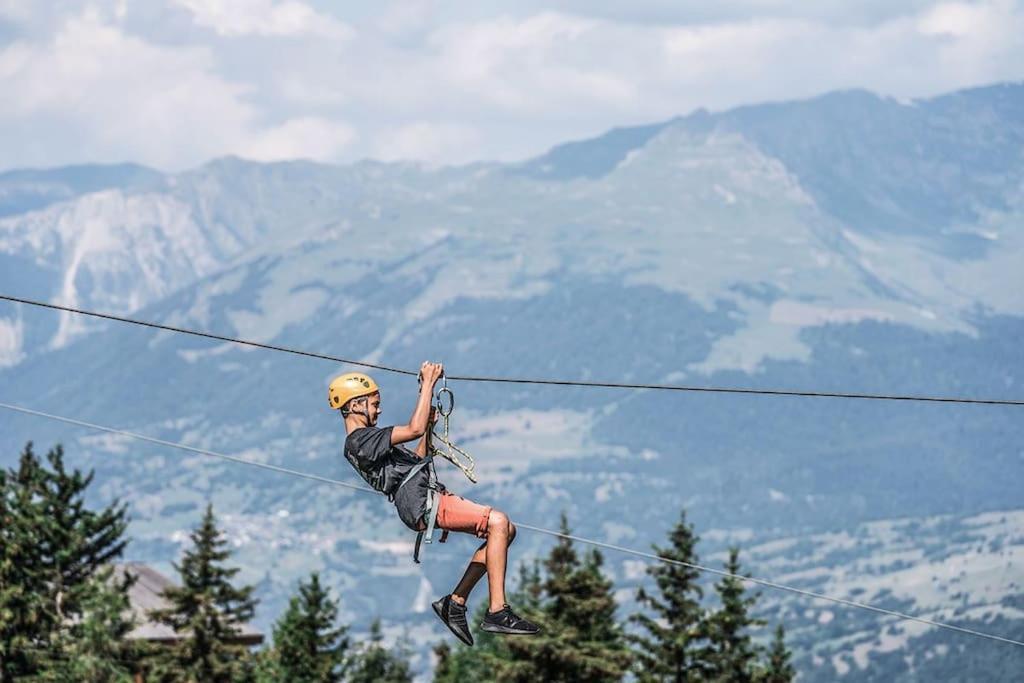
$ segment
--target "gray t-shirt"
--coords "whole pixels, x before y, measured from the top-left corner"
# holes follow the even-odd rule
[[[410,529],[419,530],[425,512],[429,479],[427,470],[424,466],[404,486],[400,486],[407,474],[417,465],[424,461],[417,454],[402,446],[392,446],[391,441],[392,428],[363,427],[355,430],[348,435],[343,452],[347,459],[372,488],[388,496],[394,503],[401,519]]]

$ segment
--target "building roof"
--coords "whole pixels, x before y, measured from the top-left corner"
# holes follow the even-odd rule
[[[166,588],[176,586],[171,580],[144,563],[129,562],[114,565],[114,578],[119,580],[127,573],[138,578],[129,590],[131,611],[139,625],[126,637],[130,639],[164,643],[174,643],[183,639],[183,635],[164,624],[153,621],[149,616],[149,611],[167,608],[171,605],[162,595]],[[263,642],[265,636],[247,622],[241,626],[234,642],[245,645],[257,645]]]

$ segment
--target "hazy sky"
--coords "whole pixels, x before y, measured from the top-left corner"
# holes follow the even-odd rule
[[[586,137],[615,126],[657,121],[702,107],[716,109],[769,100],[801,98],[836,89],[860,87],[904,99],[1024,76],[1024,0],[965,2],[866,0],[574,1],[558,3],[473,1],[335,2],[315,0],[0,0],[0,168],[131,160],[168,170],[182,169],[228,153],[261,160],[298,158],[346,162],[366,157],[452,163],[481,159],[517,160],[536,155],[555,143]]]

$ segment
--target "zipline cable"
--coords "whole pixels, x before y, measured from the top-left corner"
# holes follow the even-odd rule
[[[419,373],[391,367],[341,358],[333,356],[251,341],[183,328],[108,314],[69,307],[0,294],[0,299],[18,303],[120,322],[151,328],[257,348],[335,362],[355,365],[395,373],[415,376]]]
[[[447,379],[456,381],[561,386],[600,388],[779,396],[925,402],[961,404],[1003,405],[1024,406],[1024,400],[881,394],[864,393],[782,390],[679,385],[565,380],[534,378],[515,378],[467,375],[463,376],[449,375]],[[346,364],[410,376],[418,376],[417,372],[399,368],[281,346],[268,344],[151,322],[0,294],[0,300],[104,319],[246,346]]]
[[[517,527],[539,533],[650,560],[688,568],[806,597],[869,611],[981,638],[1017,646],[1024,647],[1024,642],[992,634],[880,607],[866,603],[839,598],[753,577],[746,576],[661,556],[655,554],[527,524],[516,521]],[[128,431],[104,426],[6,403],[0,402],[0,408],[157,444],[241,464],[249,465],[322,483],[379,495],[374,489],[308,473],[249,460],[175,442],[154,438]]]
[[[850,607],[858,608],[929,625],[1024,647],[1024,642],[1010,639],[950,624],[891,610],[866,603],[839,598],[753,577],[746,576],[661,556],[646,552],[585,538],[515,522],[515,526],[536,532],[570,540],[589,545],[673,565],[680,566],[735,579],[765,587],[788,592],[810,598],[823,600]]]
[[[373,489],[291,469],[219,453],[177,442],[173,442],[96,424],[34,410],[28,408],[0,402],[0,407],[13,411],[63,422],[74,425],[187,451],[232,462],[251,466],[327,484],[336,485],[352,489],[377,493]]]

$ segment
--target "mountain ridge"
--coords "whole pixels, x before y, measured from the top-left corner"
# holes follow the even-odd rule
[[[1008,152],[992,162],[986,155],[1002,123],[928,113],[973,147],[959,170],[932,163],[957,146],[918,154],[914,141],[876,131],[873,146],[850,149],[861,124],[826,135],[805,124],[820,104],[692,116],[604,143],[598,137],[560,154],[588,173],[567,179],[529,174],[516,165],[486,164],[440,169],[368,162],[341,167],[302,162],[263,165],[229,158],[165,178],[159,189],[111,188],[0,219],[0,291],[49,300],[67,279],[64,248],[87,231],[82,206],[171,204],[198,238],[178,229],[151,257],[156,265],[181,264],[142,287],[142,263],[130,240],[115,242],[87,265],[115,273],[95,286],[76,275],[84,304],[128,309],[138,318],[414,369],[425,358],[442,359],[453,373],[849,391],[1014,396],[1021,385],[1024,281],[1021,272],[1024,162]],[[699,527],[725,539],[741,531],[758,540],[832,533],[895,518],[1019,510],[1020,429],[1013,410],[607,391],[453,383],[459,398],[453,433],[478,459],[482,483],[473,489],[448,469],[441,475],[455,490],[496,502],[523,521],[554,519],[564,510],[582,535],[622,539],[641,549],[659,538],[684,504]],[[350,475],[340,457],[340,423],[323,403],[326,382],[345,367],[103,322],[55,347],[60,320],[51,312],[7,306],[0,312],[0,347],[12,361],[0,370],[2,400],[334,477]],[[209,500],[221,511],[247,577],[261,584],[265,624],[301,572],[320,568],[331,585],[343,587],[353,613],[373,614],[429,632],[429,615],[405,610],[460,569],[458,552],[437,553],[420,569],[407,563],[405,531],[386,507],[257,472],[3,414],[0,438],[8,462],[29,437],[62,439],[82,464],[97,468],[98,496],[124,496],[135,512],[133,556],[157,563],[173,560],[196,513]],[[804,670],[818,679],[868,680],[859,660],[833,659],[842,643],[880,624],[838,620],[830,627],[819,664],[806,644]],[[141,210],[90,214],[98,229],[150,236],[167,230],[169,221]],[[404,419],[416,390],[410,379],[381,374],[387,422]],[[794,141],[773,155],[739,128],[806,130],[810,153]],[[1021,581],[1012,573],[986,590],[986,606],[1018,599]],[[851,95],[880,118],[915,108],[869,96]],[[182,245],[225,244],[203,273]],[[933,206],[931,198],[974,169],[979,180]],[[994,607],[978,620],[1020,628],[1013,612]],[[59,215],[69,238],[47,252],[32,241],[60,233]],[[864,167],[848,161],[889,140],[886,152]],[[844,171],[810,184],[823,157]],[[609,558],[608,571],[621,582],[629,569],[621,558]],[[857,206],[868,206],[877,222],[844,219]],[[544,540],[524,538],[516,553],[537,554]],[[1005,179],[985,185],[997,164],[1009,164]],[[1023,123],[1013,120],[1000,135],[1015,141]],[[1012,112],[1024,89],[1015,85],[1004,108]],[[839,571],[841,559],[825,553],[824,569]],[[623,505],[647,511],[639,520],[621,513]],[[985,111],[990,91],[964,111]],[[822,114],[815,125],[826,133],[835,120]]]

